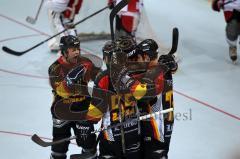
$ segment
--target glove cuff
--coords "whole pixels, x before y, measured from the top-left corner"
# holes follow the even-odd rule
[[[127,87],[125,88],[128,88],[135,82],[134,79],[127,75],[126,76],[122,78],[121,82]]]

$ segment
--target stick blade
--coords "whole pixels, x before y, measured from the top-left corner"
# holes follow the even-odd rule
[[[36,22],[37,21],[33,18],[28,16],[26,19],[27,22],[31,24],[35,24]]]
[[[111,37],[112,41],[115,40],[114,32],[113,25],[113,21],[118,12],[128,4],[130,0],[123,0],[115,6],[111,12],[109,17],[110,19],[110,25]]]
[[[49,142],[44,142],[38,135],[34,134],[31,138],[32,141],[37,144],[43,147],[46,147],[51,146],[47,143]]]
[[[179,33],[178,28],[174,28],[173,30],[172,37],[172,47],[169,53],[169,54],[173,54],[177,51],[178,45]]]
[[[18,52],[11,49],[5,46],[3,46],[2,49],[3,51],[12,55],[19,56],[23,55],[25,52]]]

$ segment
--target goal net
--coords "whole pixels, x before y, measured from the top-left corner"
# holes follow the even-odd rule
[[[96,40],[105,40],[109,39],[110,41],[110,23],[109,21],[110,9],[107,9],[102,12],[81,24],[78,25],[77,28],[79,34],[79,38],[83,41]],[[170,49],[163,46],[165,46],[162,41],[161,43],[159,36],[158,38],[156,34],[152,28],[145,8],[144,5],[141,8],[141,14],[140,21],[136,34],[136,39],[139,41],[149,38],[154,39],[158,44],[160,48],[160,54],[165,53]],[[107,5],[107,0],[84,0],[79,15],[77,18],[78,20],[82,19],[103,8]],[[149,3],[149,0],[143,0],[143,3]]]

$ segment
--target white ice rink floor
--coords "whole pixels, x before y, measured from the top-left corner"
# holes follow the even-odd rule
[[[240,106],[239,102],[240,98],[240,62],[233,66],[228,56],[228,47],[225,41],[225,34],[224,32],[225,24],[222,13],[216,13],[212,11],[207,1],[203,0],[147,0],[146,8],[150,21],[159,37],[169,47],[172,27],[178,26],[180,32],[179,53],[181,60],[178,71],[174,76],[175,121],[175,123],[169,156],[170,159],[240,159]],[[47,76],[47,70],[49,65],[56,60],[57,55],[49,52],[46,44],[44,44],[21,57],[17,57],[7,54],[0,49],[0,159],[45,159],[49,158],[50,148],[42,148],[35,144],[30,140],[30,136],[35,133],[47,139],[51,138],[51,119],[50,108],[52,100],[51,90],[48,83]],[[18,0],[0,0],[0,47],[7,46],[16,50],[22,51],[47,38],[51,34],[47,18],[46,8],[41,13],[38,22],[34,25],[29,24],[24,21],[27,16],[34,16],[40,0],[35,1],[27,0],[22,1]],[[88,52],[100,55],[102,42],[90,42],[82,44],[82,48]],[[80,150],[73,144],[70,148],[70,153],[78,153]]]

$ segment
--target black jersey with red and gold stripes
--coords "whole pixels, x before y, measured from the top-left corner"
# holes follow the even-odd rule
[[[142,99],[145,97],[151,97],[149,96],[160,94],[163,89],[164,80],[163,78],[163,74],[160,70],[158,75],[156,75],[154,79],[144,78],[138,79],[134,77],[135,82],[130,86],[129,91],[124,93],[125,94],[120,94],[115,91],[111,82],[110,73],[107,69],[99,74],[95,81],[95,87],[93,90],[93,97],[97,97],[100,99],[105,100],[105,102],[97,100],[94,98],[91,102],[87,116],[89,121],[90,120],[98,122],[102,118],[102,126],[105,127],[116,124],[120,122],[120,111],[121,113],[121,121],[124,121],[134,116],[139,113],[138,108],[137,101]],[[104,132],[104,136],[106,140],[114,141],[116,136],[118,136],[120,132],[119,129],[116,133],[116,129],[109,129]],[[135,122],[128,124],[124,126],[125,132],[130,132],[138,130],[138,124],[135,120]]]
[[[52,88],[52,91],[54,95],[54,100],[52,106],[52,112],[54,115],[53,110],[53,106],[61,100],[67,105],[74,103],[75,107],[72,108],[75,109],[83,104],[80,103],[85,103],[83,107],[80,109],[88,109],[88,107],[91,99],[89,94],[87,84],[90,79],[94,80],[97,73],[98,73],[99,69],[95,67],[91,61],[89,59],[82,57],[79,58],[79,62],[76,64],[71,64],[64,62],[63,58],[65,57],[61,56],[50,66],[48,71],[49,75],[49,81]],[[65,78],[69,71],[80,65],[82,65],[85,67],[86,71],[85,76],[77,80],[76,84],[70,87],[67,84],[66,78]],[[89,102],[86,102],[86,100],[89,101]]]

